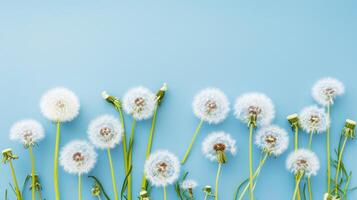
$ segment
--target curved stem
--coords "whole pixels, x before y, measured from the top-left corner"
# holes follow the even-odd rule
[[[132,168],[132,159],[133,149],[134,135],[135,131],[136,123],[137,122],[135,118],[134,117],[132,125],[131,132],[129,140],[129,151],[128,169]],[[128,180],[127,184],[128,189],[127,196],[128,200],[131,200],[132,198],[132,171],[128,176]]]
[[[31,188],[32,196],[32,200],[35,200],[36,196],[35,198],[35,188],[36,190],[35,183],[35,161],[33,153],[32,145],[29,145],[29,151],[31,162],[31,178],[32,184]]]
[[[164,200],[167,200],[167,195],[166,186],[163,187],[164,195]]]
[[[338,186],[337,188],[338,182],[338,181],[341,165],[343,153],[348,139],[348,137],[345,137],[340,151],[338,157],[338,161],[336,169],[336,172],[334,181],[335,185],[335,193],[337,196],[338,190]]]
[[[78,200],[82,200],[82,187],[81,178],[81,174],[79,174],[78,177]]]
[[[54,182],[55,198],[56,200],[60,200],[59,184],[58,181],[58,156],[59,152],[60,134],[60,121],[57,121],[56,128],[56,141],[55,146],[54,163]]]
[[[217,172],[216,176],[215,187],[215,200],[218,200],[218,189],[219,179],[221,171],[222,163],[219,163]]]
[[[13,168],[12,160],[9,160],[10,167],[13,180],[15,187],[15,191],[17,199],[18,200],[22,200],[22,196],[20,190],[17,179],[14,167]]]
[[[312,194],[311,181],[310,177],[308,177],[308,182],[307,180],[308,184],[308,188],[309,196],[309,200],[313,200]]]
[[[154,111],[154,115],[153,115],[151,127],[150,131],[149,138],[146,150],[146,157],[144,158],[148,159],[149,155],[150,156],[152,145],[154,133],[156,121],[157,112],[158,108],[158,104],[156,104]],[[142,189],[146,189],[147,185],[147,181],[145,173],[142,178],[142,182],[141,187]]]
[[[331,160],[330,151],[330,125],[327,126],[326,135],[326,146],[327,164],[327,191],[330,195],[331,176],[331,169],[330,158]],[[328,104],[327,107],[327,117],[330,122],[330,104]]]
[[[119,199],[118,196],[117,188],[115,178],[114,169],[112,161],[111,153],[109,148],[108,147],[107,151],[110,168],[112,181],[112,182],[114,194],[115,200],[118,200]]]
[[[187,149],[183,159],[182,158],[181,164],[184,165],[185,163],[186,162],[191,150],[197,136],[202,126],[203,122],[203,120],[201,120],[196,128],[196,129],[192,138],[189,146],[188,149]]]
[[[249,194],[250,200],[254,200],[253,189],[253,169],[252,152],[253,135],[253,124],[250,124],[249,127],[249,187],[250,191]]]
[[[293,200],[297,199],[296,198],[297,193],[301,179],[303,175],[297,175],[298,179],[297,177],[297,185],[296,183],[294,193],[292,199]]]
[[[265,163],[269,155],[267,154],[265,154],[263,158],[260,162],[258,167],[254,173],[253,178],[256,179],[259,175],[261,171],[261,170]],[[239,200],[242,200],[243,199],[245,194],[248,190],[249,189],[249,185],[246,185],[246,186],[242,192],[239,198]],[[253,186],[253,192],[254,190],[255,186],[254,188]]]

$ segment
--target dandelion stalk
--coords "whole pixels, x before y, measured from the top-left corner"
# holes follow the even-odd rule
[[[184,165],[187,160],[187,159],[189,155],[193,145],[200,130],[204,121],[202,118],[201,120],[196,128],[196,129],[192,138],[189,146],[185,154],[183,160],[182,158],[181,164]]]
[[[114,168],[113,166],[111,153],[109,147],[107,150],[108,157],[111,173],[112,182],[114,194],[114,199],[116,200],[120,199],[118,197],[118,194],[117,189],[115,176],[114,172]]]
[[[34,158],[32,145],[28,145],[30,146],[28,147],[31,161],[31,175],[32,185],[31,189],[32,195],[32,200],[35,200],[35,188],[36,190],[35,183],[35,160]]]
[[[311,181],[310,177],[307,178],[308,188],[309,196],[309,200],[312,200],[312,192],[311,185]],[[308,147],[309,150],[313,149],[312,148],[312,140],[314,132],[312,131],[310,134],[309,142]]]
[[[133,120],[131,132],[129,140],[128,164],[129,169],[130,168],[132,168],[132,157],[133,149],[134,135],[135,131],[136,123],[137,122],[135,118]],[[128,176],[128,191],[127,196],[128,200],[131,200],[132,198],[132,174],[131,172]]]
[[[311,179],[309,176],[307,179],[308,185],[309,199],[309,200],[313,200],[312,192],[311,183]]]
[[[154,113],[151,126],[149,138],[146,151],[146,155],[145,157],[146,159],[150,156],[151,150],[153,139],[155,127],[157,113],[158,105],[156,105],[154,111]],[[145,174],[144,174],[142,178],[142,182],[141,187],[142,190],[146,190],[147,182],[147,180]]]
[[[331,163],[330,148],[330,125],[327,125],[326,134],[326,146],[327,164],[327,192],[330,193],[331,177],[331,166],[330,161]],[[327,107],[327,118],[329,122],[330,120],[330,104],[328,104]]]
[[[112,104],[119,114],[120,121],[123,128],[123,137],[122,135],[123,143],[123,148],[124,166],[126,174],[128,173],[128,161],[127,148],[126,137],[125,124],[124,117],[122,109],[122,105],[121,101],[117,98],[108,94],[106,91],[104,91],[102,92],[102,96],[108,103]]]
[[[340,190],[339,188],[342,184],[343,183],[339,182],[339,177],[341,169],[341,167],[343,171],[344,169],[342,162],[343,155],[347,142],[348,139],[352,139],[355,138],[355,130],[356,122],[352,120],[348,119],[347,119],[341,135],[340,137],[340,141],[339,146],[337,151],[338,157],[337,161],[336,172],[334,181],[335,185],[334,191],[336,196],[338,196],[338,192],[341,191],[345,197],[347,195],[347,191],[351,176],[352,176],[352,172],[350,172],[350,175],[345,174],[347,176],[344,190],[342,192],[342,187]],[[341,145],[341,143],[343,136],[344,138],[344,139]]]
[[[81,174],[79,174],[78,177],[78,200],[82,200],[82,184],[81,181],[82,183],[81,178]]]
[[[128,169],[127,156],[128,158],[127,153],[127,149],[126,136],[125,125],[123,113],[121,107],[118,111],[119,113],[121,124],[123,128],[123,137],[122,135],[123,143],[122,141],[123,145],[123,150],[124,164],[124,168],[126,173],[128,173]]]
[[[152,147],[153,139],[154,135],[155,127],[157,116],[158,107],[159,107],[162,101],[164,96],[167,89],[167,86],[165,82],[162,87],[160,89],[156,94],[157,99],[155,100],[157,101],[154,109],[154,112],[152,120],[151,127],[150,131],[149,138],[146,150],[146,157],[145,157],[147,160],[150,155]],[[146,190],[147,184],[147,180],[145,174],[144,174],[142,178],[142,182],[141,186],[142,190]]]
[[[54,182],[55,198],[56,200],[60,200],[59,184],[58,181],[58,157],[59,151],[60,133],[60,121],[57,121],[56,126],[56,141],[55,146],[54,163]]]
[[[310,132],[309,141],[308,145],[308,149],[310,149],[311,151],[312,147],[312,141],[314,132]]]
[[[222,163],[219,163],[217,172],[216,176],[215,187],[215,200],[218,200],[218,186],[220,174],[221,173]]]
[[[266,153],[263,158],[260,162],[258,167],[255,171],[253,177],[255,180],[258,177],[261,171],[261,170],[265,163],[269,155],[269,154]],[[249,185],[246,185],[246,186],[242,192],[239,198],[239,200],[242,200],[243,199],[245,194],[248,190],[249,189]],[[253,190],[254,192],[254,187]]]
[[[19,187],[17,180],[17,179],[14,167],[13,168],[13,164],[11,160],[9,160],[9,162],[11,170],[12,177],[14,182],[16,195],[18,200],[22,200],[22,197]]]
[[[13,182],[15,187],[15,192],[17,199],[18,200],[22,200],[22,197],[20,189],[18,183],[14,167],[12,161],[12,160],[17,159],[19,157],[13,154],[11,149],[5,149],[2,153],[3,157],[2,161],[4,164],[8,162],[10,166],[12,178],[13,178]]]
[[[253,131],[254,125],[253,123],[250,123],[249,128],[249,187],[250,191],[249,194],[250,200],[254,200],[253,189],[253,169],[252,152],[253,135]]]
[[[289,115],[287,118],[294,132],[294,151],[296,152],[298,150],[299,146],[298,143],[299,145],[298,133],[299,135],[299,121],[298,114],[294,113],[296,114]],[[299,200],[301,199],[300,192],[300,188],[298,187],[297,195],[297,199]],[[295,174],[295,183],[297,186],[297,177]]]
[[[167,200],[167,195],[166,186],[163,187],[164,196],[164,200]]]
[[[297,177],[297,185],[296,183],[293,195],[292,200],[295,200],[299,189],[299,185],[302,177],[303,177],[303,173],[300,174],[299,172],[297,175],[298,179]]]
[[[335,186],[335,191],[336,195],[338,193],[338,189],[337,185],[339,184],[338,181],[339,176],[340,172],[341,165],[343,153],[348,139],[349,138],[345,137],[340,151],[339,150],[338,160],[337,164],[335,177],[334,181],[336,188]]]

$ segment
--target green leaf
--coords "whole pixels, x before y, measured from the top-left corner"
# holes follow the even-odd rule
[[[128,182],[128,178],[131,173],[132,169],[132,166],[130,166],[128,173],[126,175],[122,185],[121,192],[121,199],[127,199],[127,198],[124,193],[125,193],[125,191],[127,187]]]
[[[28,182],[32,177],[31,175],[27,175],[24,181],[23,186],[21,192],[22,196],[24,196],[26,186]]]
[[[249,179],[245,179],[243,182],[238,185],[234,195],[234,200],[237,200],[238,196],[240,193],[240,191],[245,184],[248,183]]]

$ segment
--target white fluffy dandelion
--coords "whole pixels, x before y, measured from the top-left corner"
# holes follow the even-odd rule
[[[79,175],[87,173],[91,171],[94,167],[96,163],[97,159],[97,154],[94,149],[94,147],[87,142],[86,141],[78,140],[74,140],[63,147],[60,154],[60,163],[66,172],[73,174]]]
[[[161,186],[164,187],[168,185],[172,184],[178,179],[180,171],[180,164],[178,158],[173,154],[168,151],[164,150],[159,150],[149,156],[145,163],[144,170],[146,177],[151,183],[153,185],[159,187]]]
[[[181,183],[181,187],[182,189],[186,189],[187,190],[196,188],[198,185],[196,181],[191,179],[187,179],[185,180]]]
[[[299,117],[299,123],[301,127],[305,132],[310,133],[321,133],[325,131],[329,125],[329,120],[324,110],[325,109],[320,108],[316,106],[310,106],[306,107],[300,112]]]
[[[136,120],[145,120],[151,118],[153,115],[156,103],[156,95],[148,89],[140,86],[141,87],[136,87],[131,89],[124,95],[123,100],[123,108],[126,113],[133,116]]]
[[[192,105],[194,114],[199,118],[204,121],[211,124],[216,124],[221,122],[226,119],[230,109],[229,106],[229,101],[225,94],[220,90],[215,88],[208,88],[199,92],[194,98]]]
[[[44,138],[45,135],[43,126],[37,121],[32,119],[26,119],[17,122],[11,127],[10,132],[10,139],[16,141],[20,142],[26,146],[33,145]]]
[[[204,140],[202,143],[202,151],[206,158],[207,158],[212,161],[216,161],[217,159],[217,151],[223,151],[224,153],[228,152],[233,155],[236,153],[236,141],[228,134],[222,131],[218,132],[213,132],[208,135]]]
[[[308,177],[317,175],[320,165],[319,160],[315,153],[309,150],[305,149],[299,149],[299,150],[292,152],[288,157],[286,163],[286,168],[291,172],[296,175],[298,173],[304,173],[304,175]]]
[[[55,88],[48,91],[41,97],[40,104],[41,111],[45,117],[52,121],[67,122],[72,120],[78,115],[80,106],[79,101],[75,93],[70,90],[66,88],[58,87],[60,88]]]
[[[274,118],[275,116],[275,111],[273,103],[271,99],[264,94],[260,93],[246,93],[248,94],[244,94],[237,98],[236,102],[234,106],[234,113],[237,119],[241,120],[245,123],[249,123],[251,119],[252,116],[256,118],[256,121],[258,125],[269,125]]]
[[[259,130],[256,135],[255,140],[255,144],[263,151],[267,153],[271,154],[275,156],[278,156],[285,152],[288,147],[289,143],[289,138],[287,132],[283,129],[277,126],[273,125],[265,127],[264,127]]]
[[[320,105],[325,106],[333,104],[335,98],[343,94],[345,90],[344,84],[340,81],[334,78],[329,77],[325,78],[324,78],[317,81],[312,88],[312,95],[313,97]]]
[[[119,144],[122,138],[123,132],[123,128],[119,120],[114,117],[115,116],[107,115],[102,115],[93,120],[90,124],[87,132],[90,140],[92,144],[101,149],[113,148],[116,146],[115,145]]]

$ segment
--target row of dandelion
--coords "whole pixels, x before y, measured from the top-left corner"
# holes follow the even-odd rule
[[[90,173],[99,158],[95,150],[106,151],[108,167],[111,173],[112,198],[105,191],[109,188],[104,188],[100,181],[100,177],[91,176],[95,182],[94,187],[84,189],[89,190],[96,199],[136,199],[147,200],[152,199],[151,195],[152,187],[161,187],[163,191],[163,199],[167,200],[167,187],[173,186],[180,200],[196,200],[194,191],[198,185],[194,179],[187,179],[187,173],[181,172],[180,168],[188,161],[190,153],[202,126],[206,124],[219,124],[226,119],[230,111],[230,103],[226,95],[220,90],[216,88],[208,88],[201,91],[194,97],[192,105],[194,114],[200,119],[181,162],[176,155],[167,150],[151,151],[154,136],[157,112],[164,98],[167,88],[165,84],[155,93],[144,87],[132,88],[120,99],[103,92],[102,96],[117,112],[119,116],[107,115],[98,116],[90,122],[87,133],[88,140],[73,140],[67,144],[61,145],[61,124],[70,122],[78,116],[80,107],[79,99],[74,92],[65,88],[55,88],[46,92],[40,99],[40,108],[43,115],[55,124],[53,128],[56,133],[56,138],[54,142],[53,182],[54,194],[47,199],[61,200],[59,176],[58,169],[59,165],[67,172],[78,177],[78,199],[82,200],[82,175]],[[336,98],[344,93],[344,85],[339,80],[332,78],[325,78],[318,81],[312,88],[312,96],[319,105],[306,106],[299,114],[288,115],[287,119],[292,128],[294,151],[289,154],[286,163],[286,167],[293,175],[295,184],[291,200],[312,199],[313,188],[311,187],[312,177],[316,175],[320,168],[319,158],[313,151],[313,139],[316,134],[326,133],[326,156],[327,160],[326,183],[326,192],[322,198],[326,200],[338,200],[347,199],[352,174],[343,162],[343,156],[348,140],[355,137],[355,121],[347,119],[341,134],[339,144],[335,151],[331,151],[330,138],[331,116],[331,108]],[[246,172],[247,178],[239,184],[233,196],[234,200],[247,198],[254,200],[255,196],[254,189],[259,186],[257,180],[267,160],[272,157],[278,157],[288,149],[289,143],[289,135],[287,131],[277,125],[272,124],[275,117],[275,108],[271,99],[263,93],[251,92],[238,97],[233,107],[235,117],[247,126],[249,137],[247,148],[248,156],[247,164],[249,171]],[[207,135],[202,142],[202,152],[207,159],[217,163],[216,181],[213,188],[209,185],[203,185],[204,199],[219,199],[220,173],[228,161],[228,157],[236,154],[236,142],[233,136],[223,131],[216,131]],[[45,131],[40,123],[32,119],[25,119],[15,123],[10,130],[10,139],[21,142],[29,153],[31,164],[31,173],[26,179],[31,181],[30,188],[32,200],[42,200],[42,188],[40,180],[41,175],[36,170],[33,149],[45,136]],[[135,148],[134,138],[136,125],[141,121],[151,119],[152,123],[145,153],[146,158],[145,165],[141,167],[143,174],[140,189],[140,194],[133,194],[132,174],[133,168],[133,152]],[[13,181],[11,185],[17,200],[23,200],[23,189],[19,186],[13,161],[19,158],[9,148],[2,152],[4,165],[8,163]],[[124,161],[122,167],[113,165],[111,151],[121,144]],[[117,185],[118,179],[113,171],[116,166],[126,174],[122,186]],[[299,143],[299,130],[306,132],[309,138],[308,146],[302,147]],[[253,143],[261,150],[260,163],[254,163]],[[124,119],[124,114],[131,116],[130,132],[126,132],[127,125]],[[307,185],[307,195],[304,193]],[[121,187],[123,192],[118,192]]]

